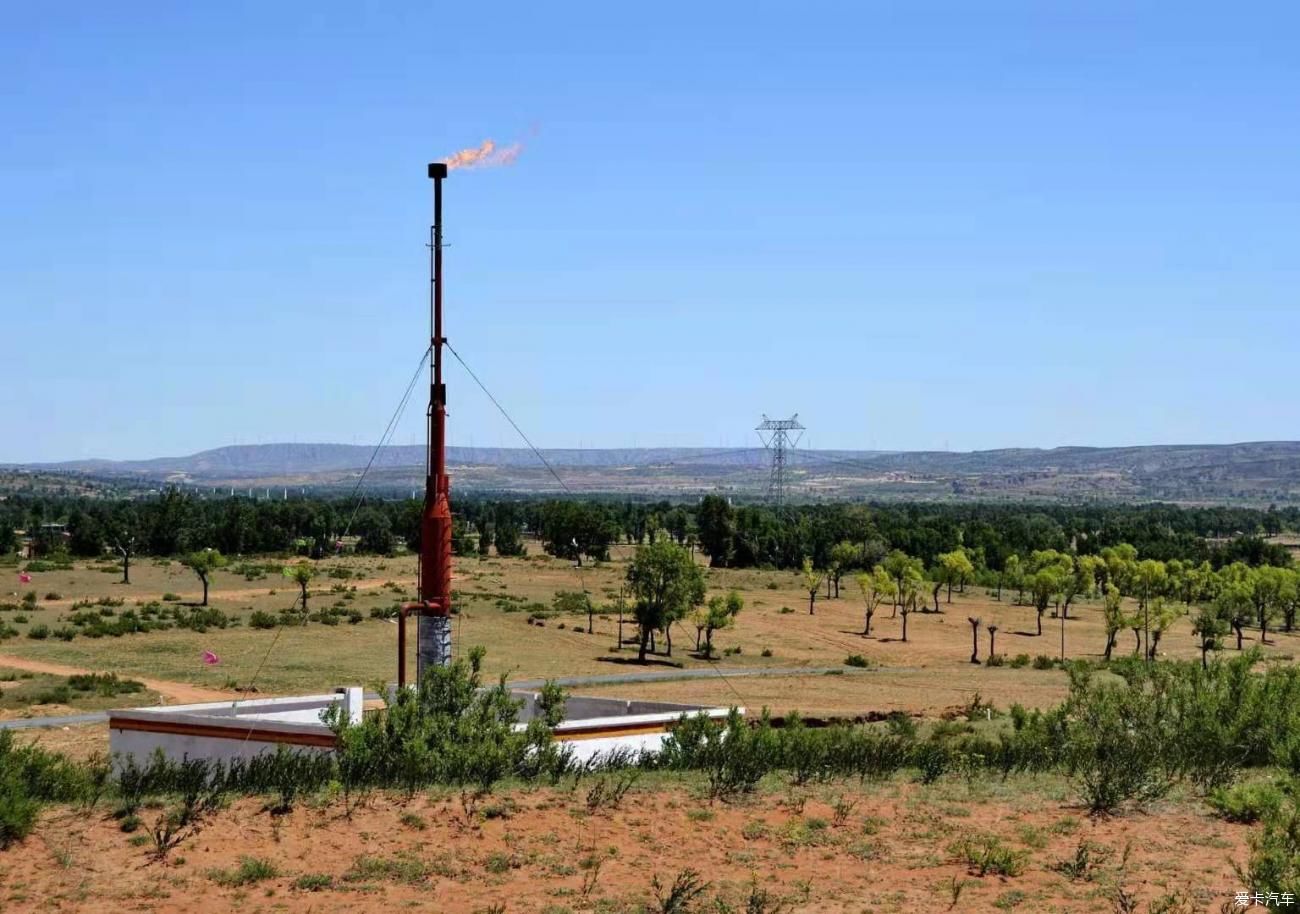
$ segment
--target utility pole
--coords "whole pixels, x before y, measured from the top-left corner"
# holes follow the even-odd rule
[[[774,420],[763,414],[761,423],[755,429],[767,450],[771,451],[771,468],[767,496],[768,502],[779,512],[784,508],[787,495],[786,463],[788,450],[796,446],[805,428],[798,420],[797,413],[787,419]],[[799,433],[791,439],[791,432]]]

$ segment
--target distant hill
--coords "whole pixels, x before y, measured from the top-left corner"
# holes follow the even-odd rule
[[[968,452],[792,451],[788,465],[792,496],[801,499],[898,498],[918,499],[1159,500],[1189,502],[1300,503],[1300,442],[1279,441],[1218,445],[1192,445],[1103,448],[1008,449]],[[766,491],[770,455],[760,447],[724,449],[694,448],[554,449],[542,451],[554,474],[527,448],[450,448],[448,458],[457,489],[525,493],[562,491],[653,496],[695,496],[709,491],[750,497]],[[334,444],[233,445],[186,456],[127,461],[88,460],[10,468],[140,485],[174,484],[219,487],[291,486],[325,490],[353,487],[371,456],[370,447]],[[400,492],[418,488],[423,482],[424,447],[400,446],[382,449],[366,479],[366,486]]]

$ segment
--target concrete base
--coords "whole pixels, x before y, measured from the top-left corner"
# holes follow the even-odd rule
[[[422,680],[426,669],[436,666],[449,666],[452,660],[451,635],[451,618],[447,616],[419,616],[417,636],[418,640],[417,653],[417,681]]]

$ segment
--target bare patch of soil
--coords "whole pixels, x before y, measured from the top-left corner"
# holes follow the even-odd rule
[[[378,798],[346,820],[338,802],[273,818],[256,800],[242,800],[216,815],[160,862],[150,857],[151,839],[124,835],[106,813],[54,808],[45,814],[35,834],[0,857],[0,905],[9,910],[198,912],[238,910],[386,911],[428,905],[445,912],[637,912],[644,903],[659,911],[652,882],[657,876],[664,891],[682,871],[694,870],[706,885],[693,910],[712,910],[716,898],[742,911],[754,885],[789,903],[794,911],[899,912],[946,910],[1108,912],[1121,888],[1146,904],[1181,893],[1192,910],[1216,910],[1240,888],[1231,863],[1244,858],[1247,829],[1209,817],[1195,801],[1171,802],[1142,815],[1090,820],[1071,805],[1059,781],[923,785],[895,782],[875,787],[786,788],[740,804],[712,804],[673,782],[638,787],[615,809],[588,810],[586,782],[576,791],[514,791],[484,804],[491,817],[466,827],[459,802],[448,797]],[[1019,860],[1018,874],[980,873],[959,849],[963,839],[993,836]],[[268,864],[272,876],[240,882],[244,858]],[[1084,842],[1094,863],[1080,872],[1059,866],[1073,859]],[[146,826],[163,811],[144,810]]]

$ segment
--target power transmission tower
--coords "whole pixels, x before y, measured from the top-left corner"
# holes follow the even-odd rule
[[[771,453],[772,466],[767,495],[769,502],[779,511],[784,507],[786,498],[786,467],[787,451],[797,445],[805,427],[799,423],[797,413],[788,419],[774,420],[763,414],[761,424],[755,428],[764,445]],[[791,431],[799,433],[791,439]]]

